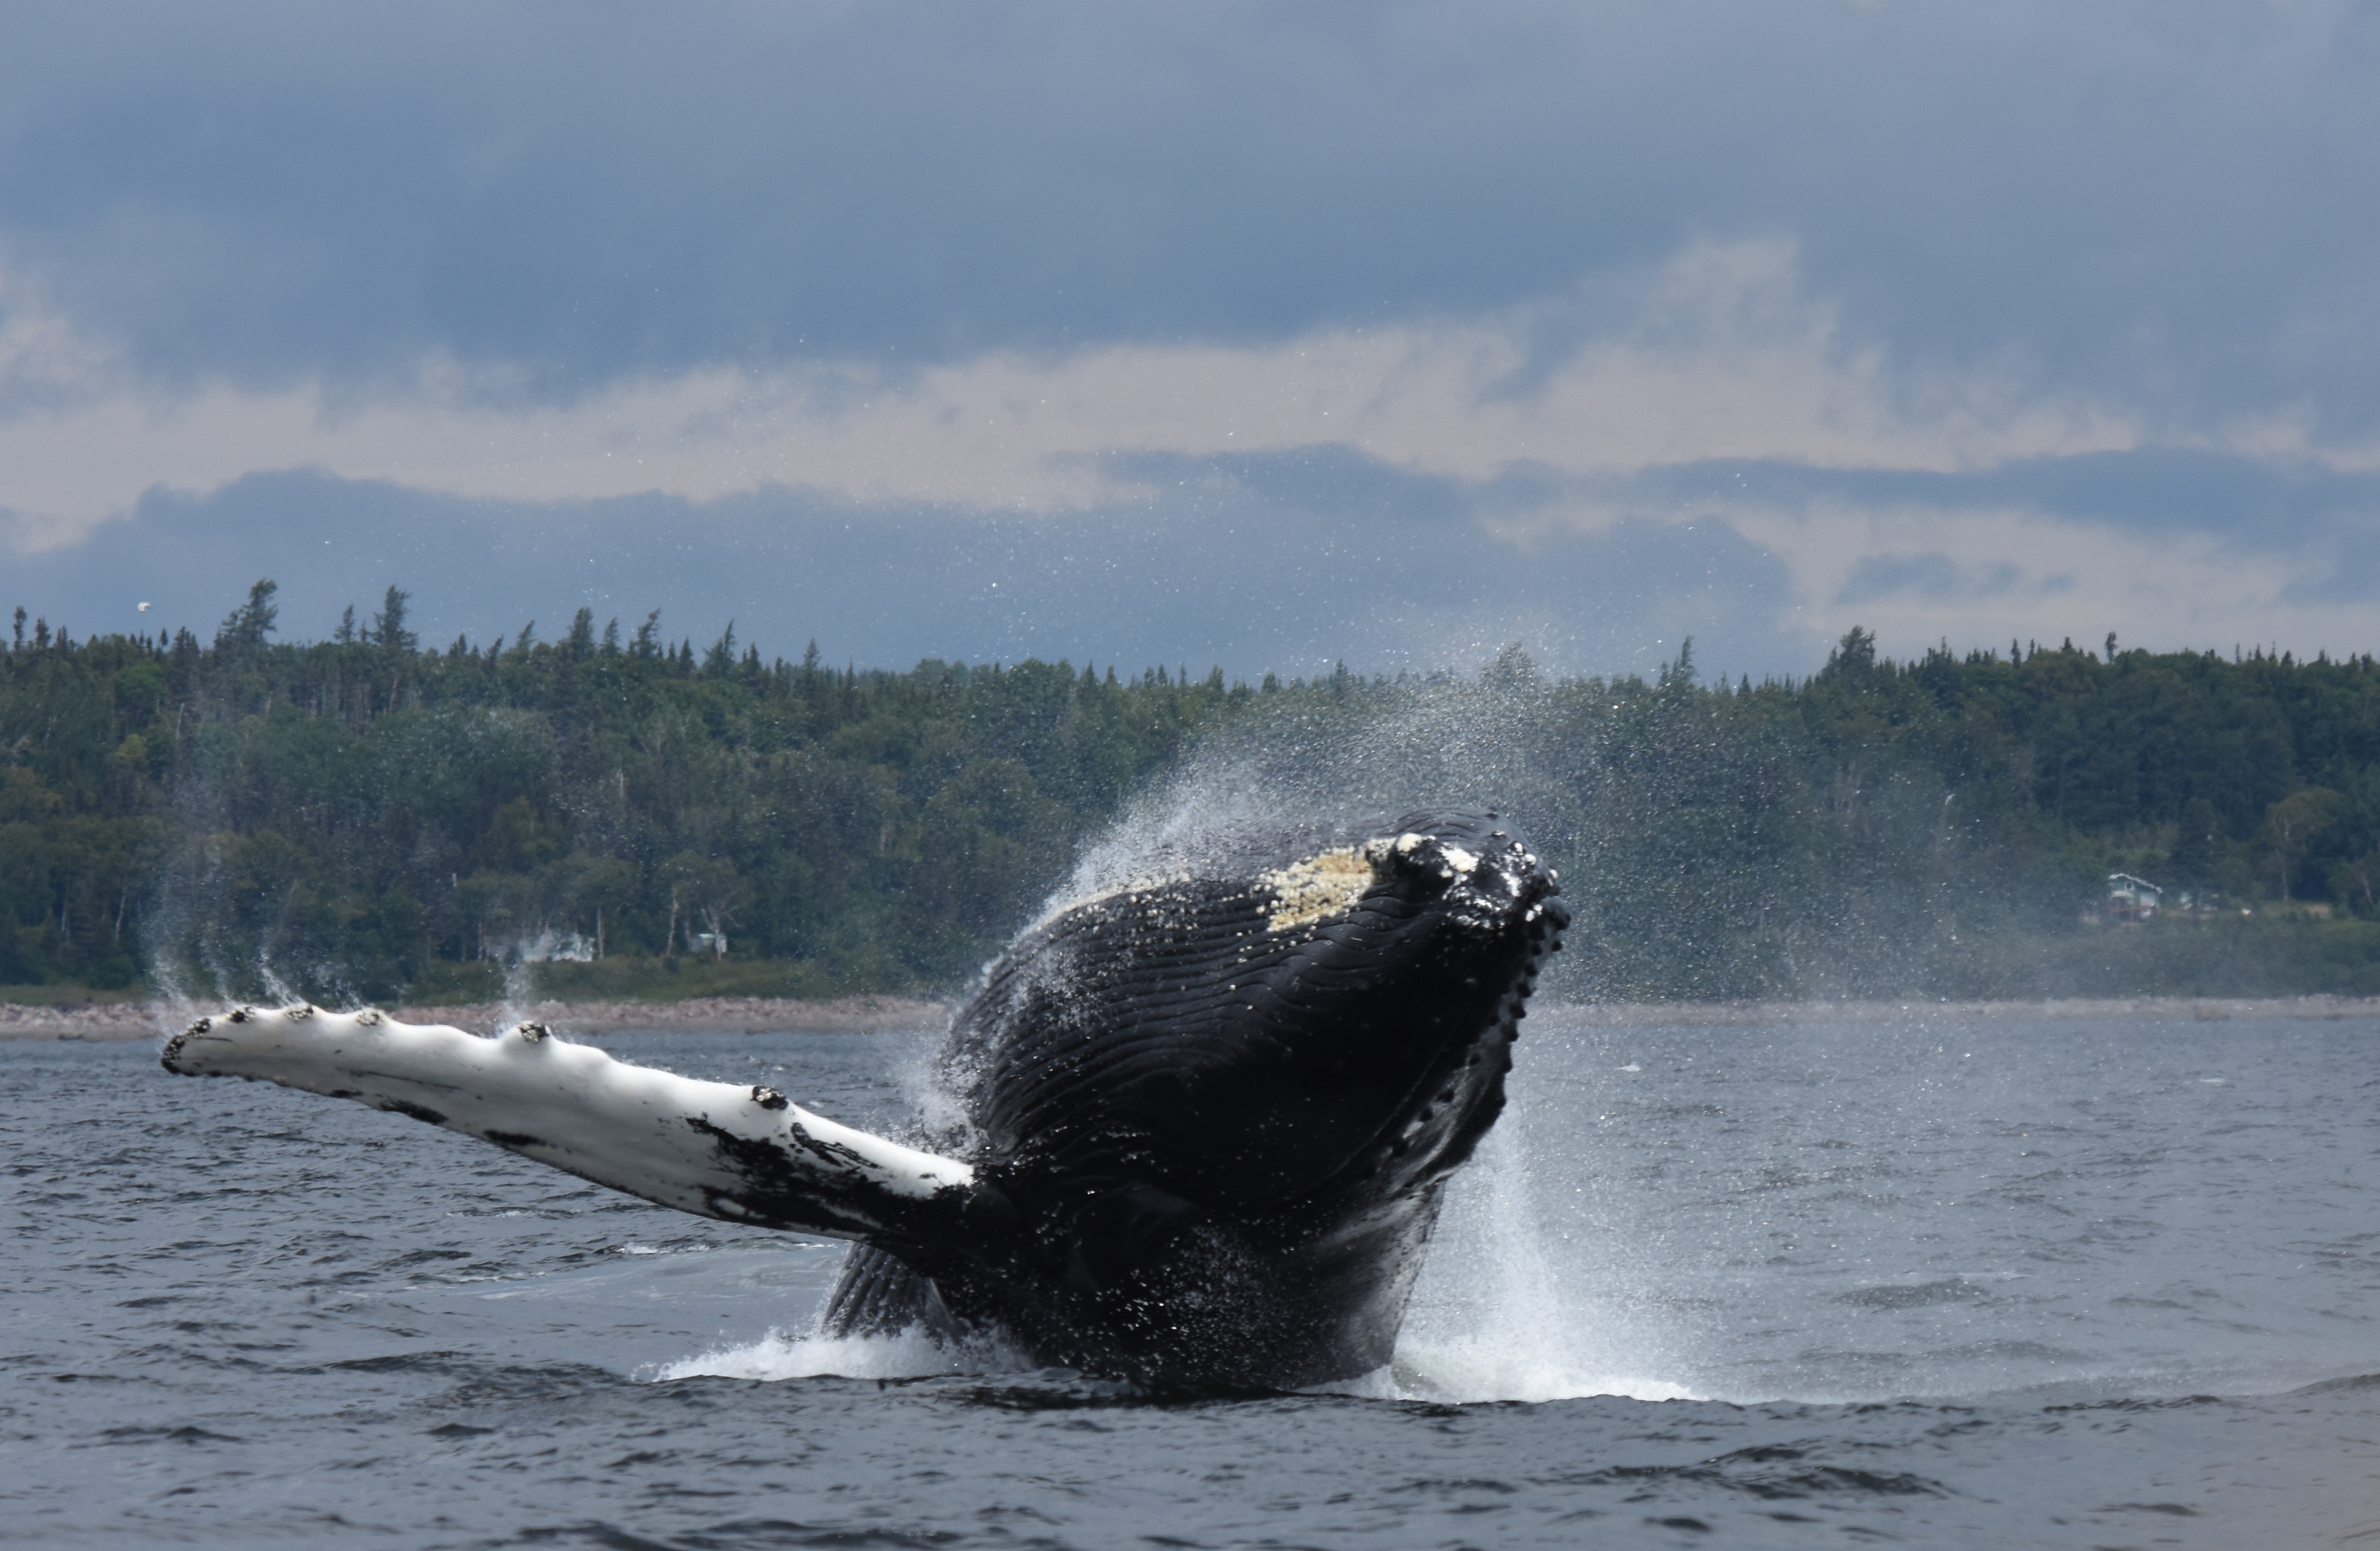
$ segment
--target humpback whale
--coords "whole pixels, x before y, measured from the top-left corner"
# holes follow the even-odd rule
[[[164,1049],[168,1071],[262,1080],[409,1115],[667,1206],[722,1219],[856,1241],[821,1322],[835,1335],[919,1327],[945,1339],[994,1336],[1038,1362],[1142,1381],[1288,1387],[1353,1378],[1387,1364],[1444,1186],[1496,1120],[1524,1003],[1569,920],[1554,873],[1495,812],[1427,809],[1377,820],[1210,837],[1204,852],[1056,907],[995,959],[954,1016],[939,1067],[964,1119],[917,1147],[836,1124],[772,1088],[700,1081],[625,1063],[528,1022],[492,1039],[364,1011],[246,1008],[198,1020]]]

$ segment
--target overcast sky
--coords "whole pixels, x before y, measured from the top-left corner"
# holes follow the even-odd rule
[[[767,652],[900,666],[929,654],[1269,670],[1475,666],[1509,640],[1570,670],[1647,670],[1690,633],[1706,670],[1804,674],[1853,622],[1896,654],[2029,641],[2380,652],[2380,6],[2289,3],[1383,5],[32,5],[0,11],[0,595],[80,633],[217,623],[259,575],[281,580],[285,635],[309,638],[400,584],[427,636],[558,633],[581,605],[707,642],[728,622]]]

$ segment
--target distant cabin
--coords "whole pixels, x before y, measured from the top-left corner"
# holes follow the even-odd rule
[[[2143,921],[2154,915],[2162,900],[2163,890],[2159,886],[2129,873],[2114,872],[2107,876],[2108,912],[2118,920]]]

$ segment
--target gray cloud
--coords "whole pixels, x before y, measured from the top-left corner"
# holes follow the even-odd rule
[[[1810,291],[1842,306],[1850,338],[1888,342],[1922,397],[1925,372],[1986,368],[2064,391],[2114,396],[2188,425],[2288,408],[2334,437],[2380,426],[2380,214],[2368,147],[2380,141],[2380,19],[2357,5],[1914,7],[1835,5],[1258,6],[637,6],[577,1],[539,6],[12,7],[0,27],[0,247],[77,320],[165,377],[370,382],[434,352],[525,369],[536,392],[570,394],[625,372],[820,354],[893,361],[1122,339],[1280,337],[1318,326],[1536,306],[1548,353],[1632,307],[1631,280],[1696,240],[1782,237],[1798,243]]]
[[[1557,669],[1651,671],[1691,632],[1705,667],[1754,674],[1804,670],[1818,644],[1791,629],[1785,568],[1723,525],[1623,521],[1604,533],[1556,532],[1524,544],[1493,537],[1442,487],[1329,454],[1184,468],[1174,492],[1137,508],[1050,518],[855,505],[782,489],[698,505],[668,497],[499,507],[306,473],[252,476],[202,500],[157,494],[85,543],[12,564],[13,599],[77,631],[214,626],[261,574],[280,581],[286,634],[320,639],[348,603],[368,618],[387,585],[407,587],[425,640],[510,635],[533,617],[551,640],[582,605],[631,628],[656,606],[670,635],[707,643],[733,618],[741,638],[791,657],[813,636],[839,660],[898,666],[924,657],[1057,659],[1305,677],[1342,660],[1367,672],[1475,667],[1512,640]]]
[[[2083,455],[1951,476],[1726,462],[1658,469],[1631,479],[1574,479],[1527,467],[1488,482],[1404,471],[1345,447],[1322,446],[1248,456],[1115,455],[1103,471],[1152,495],[1056,514],[856,499],[782,486],[701,502],[663,495],[543,502],[475,500],[307,471],[251,475],[203,497],[156,490],[82,543],[12,558],[10,599],[79,630],[214,625],[259,574],[279,579],[293,634],[325,635],[345,604],[368,616],[386,585],[408,587],[427,636],[511,634],[533,617],[550,636],[582,605],[633,624],[658,606],[672,635],[709,641],[733,618],[743,637],[790,656],[808,640],[869,666],[900,666],[925,656],[1217,665],[1238,676],[1313,674],[1341,658],[1369,672],[1473,666],[1515,639],[1552,667],[1574,671],[1649,671],[1691,633],[1706,668],[1757,676],[1810,672],[1832,633],[1857,620],[1893,628],[1891,649],[1997,644],[2008,629],[2094,638],[2112,626],[2141,644],[2208,645],[2245,632],[2353,651],[2370,644],[2351,624],[2380,594],[2380,475],[2335,476],[2240,458]],[[1904,507],[1923,514],[1845,556],[1840,522]],[[2166,563],[2153,600],[2129,596],[2131,568]],[[2009,513],[2066,511],[2048,533]],[[1796,532],[1794,512],[1854,514]],[[2176,533],[2213,546],[2194,560],[2174,548]],[[2309,609],[2301,627],[2275,628],[2289,606]]]
[[[858,660],[1089,654],[1286,673],[1470,663],[1516,638],[1557,667],[1648,668],[1690,631],[1712,667],[1802,673],[1856,611],[1906,650],[1949,632],[2292,637],[2358,650],[2380,587],[2380,13],[2354,4],[1920,6],[1795,3],[1148,7],[552,4],[12,7],[0,19],[0,499],[9,578],[28,605],[79,629],[216,620],[258,573],[280,577],[301,634],[401,583],[437,634],[556,628],[581,604],[707,639],[726,623],[788,653],[810,636]]]
[[[1892,469],[1837,470],[1795,463],[1710,460],[1654,470],[1617,485],[1633,498],[1681,501],[1751,499],[1796,506],[1828,500],[1862,507],[1917,506],[1954,511],[2020,507],[2071,521],[2136,532],[2201,532],[2246,550],[2267,552],[2317,546],[2342,554],[2380,543],[2380,472],[2340,472],[2305,460],[2151,447],[2136,450],[2015,459],[1994,468],[1962,472]]]
[[[1853,605],[1906,593],[1935,600],[1994,598],[2012,591],[2019,580],[2015,567],[2005,562],[1983,567],[1961,566],[1946,553],[1931,552],[1920,555],[1892,554],[1869,556],[1860,561],[1835,597],[1838,604]]]

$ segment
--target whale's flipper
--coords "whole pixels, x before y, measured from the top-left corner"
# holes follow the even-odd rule
[[[978,1188],[970,1166],[845,1127],[804,1110],[772,1089],[698,1081],[617,1061],[601,1050],[555,1040],[539,1024],[525,1023],[492,1040],[444,1026],[402,1025],[373,1009],[340,1015],[301,1005],[275,1010],[246,1008],[198,1021],[166,1044],[162,1064],[177,1074],[237,1076],[361,1102],[479,1138],[601,1184],[685,1212],[774,1228],[808,1231],[896,1248],[932,1243],[948,1236]]]

